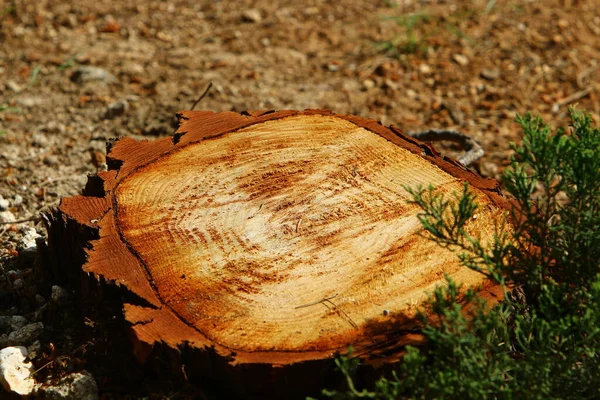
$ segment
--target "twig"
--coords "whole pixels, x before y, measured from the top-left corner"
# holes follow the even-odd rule
[[[212,86],[212,82],[209,82],[207,86],[204,91],[192,106],[191,109],[191,110],[195,110],[194,109],[199,102],[207,95]]]
[[[333,309],[343,314],[343,315],[347,320],[354,328],[358,328],[358,326],[346,312],[330,300],[338,296],[337,293],[329,297],[324,298],[320,300],[309,303],[299,306],[295,307],[295,309],[299,309],[319,304],[323,304],[330,310],[332,310],[331,305]],[[328,302],[331,306],[327,304]]]
[[[593,91],[593,87],[591,86],[584,89],[574,93],[556,102],[552,107],[552,112],[557,113],[560,107],[568,104],[574,101],[582,98],[586,96],[592,92]]]
[[[26,222],[37,221],[41,220],[41,217],[31,217],[29,218],[20,220],[10,221],[4,221],[0,222],[0,225],[4,225],[17,224]]]
[[[45,185],[54,183],[64,181],[75,179],[78,177],[76,176],[74,176],[70,175],[72,176],[67,176],[56,178],[49,178],[43,181],[38,185],[42,186],[46,186]]]
[[[193,104],[190,110],[193,110],[196,106],[208,93],[212,86],[212,82],[209,82],[207,86],[204,91]],[[178,128],[177,126],[173,131],[172,134],[173,136],[177,132]]]
[[[298,306],[293,309],[298,309],[307,307],[325,302],[325,301],[329,301],[334,298],[337,297],[338,294],[337,293],[329,297],[313,302]]]
[[[332,305],[334,310],[335,310],[342,313],[346,318],[349,323],[356,329],[358,328],[358,326],[352,319],[344,310],[339,307],[329,299],[325,300]],[[324,305],[329,308],[325,302],[323,302]]]
[[[483,148],[474,139],[467,135],[457,131],[449,130],[432,129],[427,131],[415,132],[409,132],[406,134],[421,141],[435,141],[448,140],[459,144],[467,151],[457,159],[462,164],[466,166],[470,165],[485,154]]]
[[[56,358],[48,362],[36,370],[30,373],[29,377],[28,378],[32,377],[35,374],[47,367],[53,363],[58,360],[59,357]]]

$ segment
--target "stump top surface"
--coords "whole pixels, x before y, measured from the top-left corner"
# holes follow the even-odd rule
[[[229,348],[248,351],[267,350],[335,349],[367,321],[381,319],[384,310],[402,311],[422,300],[426,290],[440,282],[444,272],[460,273],[454,254],[441,252],[429,241],[418,236],[417,206],[409,206],[404,185],[431,184],[448,193],[461,190],[462,182],[420,157],[351,122],[331,116],[293,116],[252,126],[222,136],[184,147],[136,171],[121,182],[116,191],[117,220],[124,239],[144,263],[163,302],[185,321],[212,339]],[[481,275],[461,270],[462,282],[478,284]]]
[[[60,210],[81,224],[99,229],[99,239],[93,241],[84,270],[130,290],[143,301],[124,304],[125,317],[140,342],[215,348],[219,354],[235,354],[235,361],[286,364],[309,359],[322,359],[380,334],[403,329],[396,322],[411,314],[447,273],[460,282],[471,285],[482,283],[482,275],[460,266],[455,254],[420,236],[419,209],[409,203],[405,186],[432,185],[441,193],[461,192],[464,180],[469,182],[480,206],[476,218],[468,224],[469,231],[489,240],[505,206],[494,183],[483,179],[452,162],[441,159],[425,145],[370,120],[352,116],[339,116],[320,111],[255,113],[246,116],[233,113],[184,112],[178,136],[140,143],[127,138],[115,143],[108,156],[110,170],[100,174],[104,195],[80,196],[62,201]]]

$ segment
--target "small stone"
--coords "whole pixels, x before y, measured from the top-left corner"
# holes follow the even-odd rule
[[[51,288],[51,301],[56,304],[63,304],[67,301],[68,295],[67,291],[63,288],[57,285],[53,285]]]
[[[24,288],[24,284],[23,280],[19,278],[20,279],[16,279],[13,283],[13,288],[16,290],[21,290]]]
[[[88,400],[94,400],[98,399],[98,388],[94,378],[88,371],[81,371],[83,372],[71,374],[60,380],[57,385],[53,386],[42,387],[40,391],[44,392],[44,398],[48,400],[65,400],[69,399]]]
[[[7,391],[16,393],[23,396],[30,395],[34,389],[35,381],[32,376],[33,370],[33,366],[31,362],[25,362],[28,353],[26,348],[21,346],[15,347],[7,347],[0,350],[0,382]]]
[[[419,65],[419,70],[422,74],[427,75],[431,74],[432,73],[432,69],[429,65],[424,63]]]
[[[54,155],[46,155],[43,160],[44,164],[48,165],[49,166],[55,166],[59,164],[59,160],[58,156]]]
[[[385,79],[384,84],[384,86],[394,91],[398,90],[398,86],[396,83],[389,79]]]
[[[103,119],[113,119],[124,114],[130,106],[126,100],[119,100],[108,105],[103,114]]]
[[[454,61],[461,66],[465,66],[469,64],[469,59],[465,56],[461,54],[454,54],[453,57]]]
[[[34,312],[32,319],[32,321],[38,322],[43,320],[44,318],[44,316],[48,308],[48,304],[46,303],[39,308],[39,309]]]
[[[18,330],[14,331],[9,334],[8,341],[8,346],[20,346],[30,344],[34,341],[43,333],[44,325],[42,322],[37,322],[35,323],[29,324]]]
[[[28,227],[26,226],[21,229],[21,233],[23,233],[23,237],[19,240],[18,247],[21,250],[36,250],[37,246],[36,240],[41,237],[34,228]]]
[[[43,98],[37,97],[23,97],[15,99],[15,103],[19,106],[27,108],[30,108],[41,105],[44,101]]]
[[[500,70],[496,68],[490,69],[485,68],[480,71],[480,76],[485,79],[490,80],[494,80],[499,78],[500,74]]]
[[[407,97],[411,99],[415,99],[417,96],[418,95],[416,91],[412,89],[407,89],[406,92],[405,91]]]
[[[49,146],[49,141],[46,135],[41,133],[33,133],[31,137],[31,144],[37,147],[45,147]]]
[[[23,201],[23,197],[20,195],[18,194],[14,196],[13,203],[12,201],[13,206],[17,207],[21,205],[22,205]]]
[[[256,9],[249,9],[242,12],[242,19],[244,22],[257,23],[262,21],[262,16],[260,10]]]
[[[10,80],[5,83],[5,84],[7,88],[16,93],[18,93],[22,91],[22,87],[18,84],[15,82],[11,80]]]
[[[561,18],[557,22],[558,27],[562,29],[564,29],[568,27],[569,25],[569,21]]]
[[[375,82],[374,81],[370,79],[367,79],[363,81],[362,84],[364,88],[369,89],[373,88],[375,86]]]
[[[496,163],[488,162],[484,162],[480,163],[480,172],[483,176],[495,178],[498,175],[499,171],[498,165]]]
[[[270,46],[271,42],[271,40],[267,37],[265,37],[260,40],[260,41],[263,46],[266,47]]]
[[[113,75],[105,70],[101,68],[90,66],[80,66],[75,70],[71,76],[71,80],[77,83],[83,83],[91,81],[99,81],[107,83],[112,83],[117,81],[117,78]]]
[[[36,355],[40,353],[41,349],[41,344],[40,340],[35,340],[31,345],[27,347],[28,354],[30,359],[32,359]]]
[[[40,294],[36,294],[35,297],[36,302],[40,305],[46,304],[45,303],[46,301],[44,297]]]
[[[9,200],[5,199],[1,196],[0,197],[0,211],[6,211],[8,208],[10,204]]]
[[[340,70],[340,66],[338,62],[331,62],[327,64],[326,67],[330,72],[336,72]]]
[[[16,219],[13,213],[9,211],[1,211],[0,214],[0,222],[3,223],[11,223],[16,221]]]
[[[24,327],[29,322],[25,317],[17,315],[13,315],[15,316],[10,317],[10,326],[12,331],[18,330]]]

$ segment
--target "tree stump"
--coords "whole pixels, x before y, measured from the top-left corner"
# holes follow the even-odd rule
[[[482,285],[481,293],[494,301],[500,293],[482,275],[460,266],[455,254],[420,236],[419,209],[409,203],[405,186],[433,185],[438,193],[460,192],[465,181],[478,196],[479,211],[468,227],[484,239],[492,237],[495,225],[508,207],[496,182],[478,176],[452,160],[442,158],[429,146],[372,120],[320,110],[303,111],[224,113],[189,111],[179,113],[180,127],[174,136],[148,142],[122,138],[108,148],[108,170],[91,177],[81,196],[63,199],[57,211],[49,217],[49,247],[54,256],[56,275],[80,280],[82,275],[102,284],[90,284],[86,279],[80,296],[109,296],[106,288],[118,288],[123,295],[118,301],[132,339],[132,350],[140,362],[169,353],[169,363],[185,372],[188,379],[206,386],[215,381],[241,397],[301,397],[324,384],[317,378],[332,365],[332,359],[352,346],[356,354],[377,365],[399,360],[405,345],[421,341],[413,318],[416,308],[447,274],[467,285]]]

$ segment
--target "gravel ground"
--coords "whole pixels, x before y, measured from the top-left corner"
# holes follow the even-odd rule
[[[183,396],[187,389],[150,385],[128,390],[126,383],[115,384],[90,362],[91,344],[79,332],[84,324],[69,297],[71,291],[46,277],[43,251],[45,231],[39,214],[58,205],[61,198],[78,194],[89,176],[105,166],[105,141],[124,135],[147,140],[172,134],[175,126],[174,112],[190,108],[210,82],[214,86],[195,109],[223,110],[323,108],[375,118],[409,132],[435,128],[460,130],[480,142],[487,154],[472,167],[484,175],[497,178],[509,161],[511,141],[519,142],[520,131],[513,118],[530,110],[554,125],[565,125],[567,106],[577,104],[600,123],[600,18],[595,0],[487,1],[302,1],[300,6],[278,1],[132,1],[82,0],[73,2],[0,0],[0,313],[0,348],[15,345],[26,346],[37,370],[36,381],[67,388],[66,378],[87,369],[94,373],[99,393],[118,398],[126,393],[157,398]],[[441,144],[440,150],[453,154],[453,146]]]

